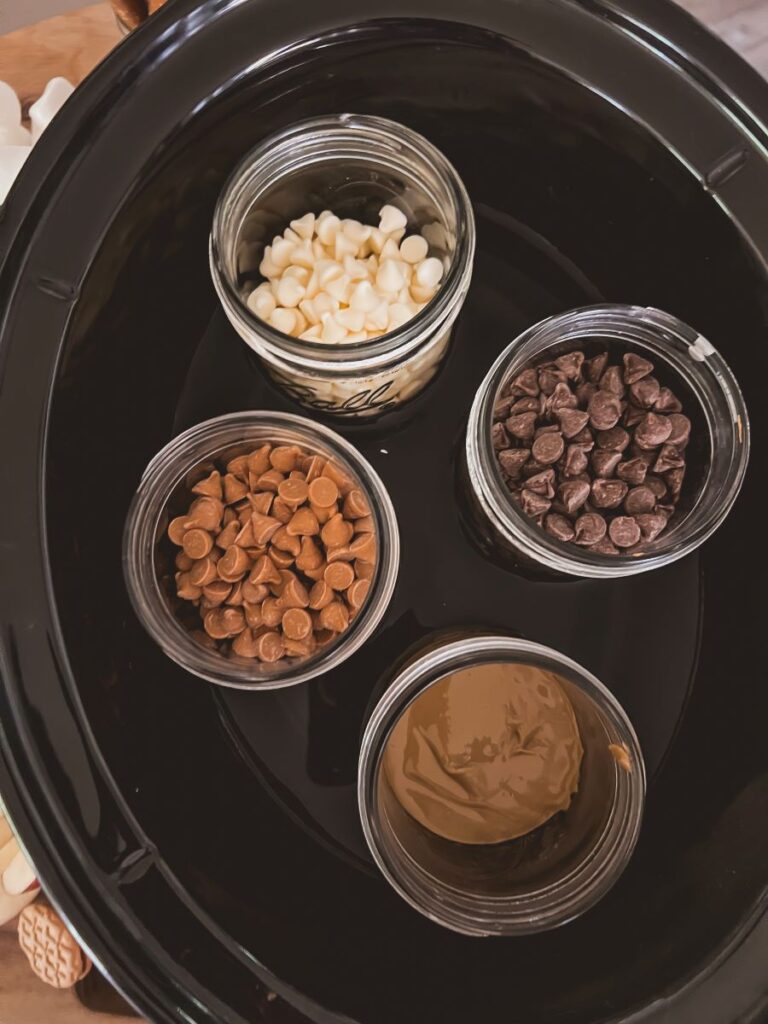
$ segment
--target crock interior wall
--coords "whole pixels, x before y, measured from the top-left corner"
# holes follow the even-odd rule
[[[445,40],[330,46],[268,78],[249,77],[191,116],[146,164],[146,173],[118,213],[83,289],[56,375],[48,436],[47,519],[55,596],[71,667],[97,743],[132,812],[192,899],[244,948],[297,988],[354,1018],[364,1004],[367,1024],[404,1024],[498,1012],[512,1024],[585,1023],[618,1016],[700,968],[746,916],[764,887],[768,692],[757,674],[763,663],[763,606],[748,567],[760,535],[755,468],[728,523],[689,568],[703,623],[696,684],[675,742],[650,784],[645,825],[634,860],[614,891],[588,916],[555,932],[521,940],[471,941],[443,931],[404,906],[368,863],[348,865],[283,808],[267,778],[255,776],[224,730],[210,688],[173,666],[142,632],[130,608],[121,573],[121,533],[129,502],[145,463],[175,432],[189,425],[179,406],[190,364],[212,317],[221,317],[208,275],[207,238],[216,196],[234,163],[262,137],[297,119],[347,108],[394,118],[423,133],[455,163],[476,206],[479,251],[503,248],[516,221],[533,233],[526,281],[510,280],[507,288],[526,287],[526,316],[553,314],[549,288],[536,289],[537,274],[563,273],[562,306],[601,300],[655,304],[698,326],[720,348],[743,384],[753,416],[758,463],[765,442],[766,284],[723,212],[663,147],[608,103],[524,55],[461,44]],[[424,584],[417,594],[399,591],[370,657],[384,673],[402,646],[471,615],[468,596],[448,606]],[[215,991],[219,949],[185,950],[168,907],[154,903],[152,878],[136,877],[126,891],[138,914]],[[338,758],[337,784],[351,790],[363,712],[377,678],[354,678],[354,660],[336,691],[359,728],[328,730]],[[255,376],[232,380],[228,398],[202,399],[194,414],[225,412],[256,399],[290,407]],[[246,966],[228,979],[227,999],[247,1018],[256,1004]],[[604,632],[597,606],[573,627],[589,633],[595,650],[620,642]],[[404,511],[404,558],[421,559],[420,525]],[[473,363],[474,335],[457,338],[476,384],[487,370],[487,350]],[[511,311],[509,322],[493,323],[496,352],[524,326]],[[457,443],[470,394],[450,441],[424,425],[423,448]],[[628,622],[621,643],[642,644],[642,627]],[[109,837],[93,827],[94,850],[110,856]],[[75,790],[62,778],[62,796],[79,816]],[[516,628],[514,602],[499,617]],[[314,681],[309,700],[323,700],[322,682]],[[599,653],[583,659],[599,674]]]

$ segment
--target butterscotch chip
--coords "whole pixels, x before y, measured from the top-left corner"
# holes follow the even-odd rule
[[[257,649],[257,655],[261,661],[269,663],[275,662],[279,660],[284,656],[285,650],[284,644],[280,635],[276,632],[270,632],[263,633],[256,641]]]
[[[268,471],[270,467],[270,458],[271,446],[266,444],[250,454],[247,458],[247,465],[249,472],[259,476]]]
[[[314,581],[316,581],[323,578],[324,572],[327,565],[325,558],[324,557],[320,564],[314,569],[307,569],[303,570],[305,576]]]
[[[250,568],[250,560],[247,554],[242,548],[233,545],[227,549],[225,553],[219,561],[217,567],[220,578],[228,582],[236,582],[241,579]]]
[[[340,561],[347,561],[351,562],[355,559],[355,555],[352,551],[349,545],[343,544],[327,548],[326,553],[327,560],[329,564]]]
[[[190,635],[195,642],[209,650],[216,650],[218,649],[215,641],[202,630],[193,630]]]
[[[195,485],[191,489],[193,493],[200,495],[211,497],[220,501],[223,496],[223,491],[221,475],[218,470],[214,470],[209,476],[201,480]]]
[[[327,507],[318,506],[310,502],[309,508],[315,516],[319,524],[322,525],[338,513],[338,505],[335,503]]]
[[[258,641],[254,633],[252,628],[246,628],[235,638],[232,644],[232,650],[237,656],[248,658],[254,658],[258,656]]]
[[[235,543],[237,537],[241,531],[241,525],[238,519],[232,519],[216,537],[216,545],[223,550],[225,550]]]
[[[333,589],[324,579],[320,579],[312,587],[309,594],[309,607],[315,611],[319,611],[335,600],[335,594]]]
[[[213,639],[222,640],[239,633],[245,627],[245,619],[243,613],[238,609],[225,607],[213,609],[207,612],[203,620],[205,630]]]
[[[299,556],[296,559],[296,565],[299,570],[304,571],[318,568],[324,560],[321,550],[311,536],[304,536],[301,540],[301,547]]]
[[[614,759],[621,769],[627,772],[631,772],[631,760],[629,752],[627,748],[624,744],[609,744],[608,749]]]
[[[290,521],[295,511],[294,507],[285,501],[278,495],[273,500],[271,515],[285,525]],[[288,481],[285,481],[279,486],[281,487]]]
[[[354,568],[355,574],[359,579],[372,580],[375,570],[375,565],[371,562],[364,561],[358,558],[354,563]]]
[[[251,518],[254,539],[257,546],[264,546],[270,541],[283,524],[278,519],[255,512],[253,512]]]
[[[359,559],[366,562],[375,562],[377,549],[375,536],[369,533],[356,536],[350,545],[350,551],[354,559]]]
[[[284,645],[286,654],[293,657],[306,657],[312,653],[316,646],[311,633],[305,640],[294,640],[284,635]]]
[[[301,453],[294,444],[289,446],[279,446],[274,448],[270,455],[270,462],[273,468],[278,470],[283,473],[287,473],[296,468],[298,458]]]
[[[245,603],[242,594],[243,581],[235,583],[230,594],[226,601],[227,606],[241,606]]]
[[[309,595],[305,586],[295,576],[283,587],[277,602],[281,608],[306,608],[309,604]]]
[[[297,578],[295,573],[293,571],[286,569],[280,569],[280,581],[270,585],[270,591],[274,596],[279,597],[283,592],[286,586],[293,580]]]
[[[260,476],[258,482],[258,487],[263,490],[271,491],[276,493],[280,484],[285,478],[283,473],[274,468],[269,470]]]
[[[195,560],[203,558],[209,554],[213,546],[213,541],[211,535],[205,530],[198,528],[192,528],[185,533],[183,539],[183,550],[188,556]]]
[[[178,572],[175,578],[177,591],[177,595],[182,599],[191,601],[198,600],[201,596],[201,590],[200,586],[193,583],[189,572]]]
[[[210,607],[215,607],[224,603],[229,596],[232,590],[232,585],[222,580],[217,580],[203,587],[202,593],[207,603]]]
[[[268,588],[264,583],[255,584],[248,579],[242,582],[242,590],[243,600],[247,603],[258,604],[264,600],[269,594]]]
[[[45,983],[57,989],[70,988],[87,975],[91,968],[91,962],[81,950],[60,917],[52,908],[40,903],[35,903],[25,908],[19,916],[18,929],[19,943],[37,977]]]
[[[131,29],[138,27],[146,18],[149,12],[148,4],[147,0],[111,0],[112,6],[117,16],[124,25]]]
[[[282,618],[282,627],[285,637],[294,640],[303,640],[312,632],[312,620],[309,614],[303,608],[296,607],[287,609]]]
[[[374,520],[371,515],[367,515],[356,520],[354,524],[354,529],[356,533],[375,533],[376,529]]]
[[[324,575],[324,579],[327,584],[335,590],[345,590],[353,583],[355,576],[353,568],[346,561],[338,561],[327,566]]]
[[[320,533],[323,543],[329,548],[336,547],[347,544],[350,540],[353,534],[353,527],[343,517],[341,513],[337,513],[323,526]]]
[[[349,612],[345,604],[340,601],[336,600],[326,606],[320,611],[319,618],[319,622],[322,628],[330,630],[336,633],[340,633],[347,629],[349,622]]]
[[[316,479],[321,476],[326,464],[326,460],[320,456],[317,455],[309,457],[303,464],[307,484],[312,482]]]
[[[269,555],[263,555],[257,562],[250,573],[249,582],[253,584],[266,584],[274,582],[279,584],[281,580],[280,572],[272,561]]]
[[[301,542],[298,536],[290,532],[287,526],[283,526],[277,530],[272,538],[272,545],[281,550],[290,552],[295,557],[299,555],[301,550]]]
[[[286,527],[287,532],[295,536],[312,536],[317,535],[320,531],[320,527],[316,516],[311,509],[305,506],[296,510]]]
[[[246,549],[253,547],[256,543],[255,536],[253,530],[252,513],[247,515],[246,520],[242,527],[235,537],[233,543],[237,546]]]
[[[288,479],[283,481],[278,487],[278,492],[279,498],[289,506],[297,507],[308,499],[308,486],[304,480],[292,476]]]
[[[365,600],[370,589],[370,580],[364,579],[356,579],[347,590],[347,599],[352,609],[357,610],[362,607]]]
[[[289,569],[294,563],[294,556],[289,552],[280,550],[272,545],[269,550],[270,557],[278,569]]]
[[[247,625],[252,629],[257,629],[263,625],[263,617],[261,605],[246,602],[243,607],[244,612]]]
[[[334,462],[328,461],[322,472],[322,476],[331,479],[337,486],[341,495],[346,495],[355,485],[348,475]]]
[[[331,506],[339,499],[339,489],[336,483],[331,479],[326,476],[320,476],[312,481],[309,485],[308,490],[309,499],[312,504],[322,508]]]
[[[270,514],[271,508],[274,498],[274,493],[267,491],[256,494],[249,494],[248,499],[253,511],[266,516]]]
[[[225,527],[237,519],[237,515],[234,509],[230,507],[225,507],[224,513],[222,517],[222,527]]]
[[[232,504],[243,499],[248,493],[248,485],[230,472],[224,476],[223,480],[224,500],[227,505]]]
[[[264,600],[261,607],[263,622],[264,626],[272,628],[280,624],[284,609],[280,607],[276,598],[269,597]]]
[[[247,456],[243,455],[231,459],[226,465],[227,474],[233,475],[243,482],[247,482],[248,476],[248,460]]]
[[[211,583],[218,578],[217,563],[209,556],[193,563],[189,573],[189,579],[191,583],[198,587],[203,587]]]
[[[173,519],[169,524],[167,531],[168,537],[175,545],[180,546],[183,544],[183,538],[189,527],[187,517],[185,516],[180,516]]]
[[[193,559],[192,559],[182,550],[176,554],[174,562],[176,569],[183,572],[189,571],[195,563]]]
[[[344,499],[343,506],[343,513],[347,518],[358,519],[370,515],[370,508],[366,499],[362,491],[356,488],[352,488]]]

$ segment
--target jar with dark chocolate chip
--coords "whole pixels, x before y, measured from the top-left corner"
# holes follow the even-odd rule
[[[381,479],[357,450],[334,431],[296,415],[263,410],[226,415],[197,425],[170,442],[148,465],[129,512],[124,535],[123,564],[129,595],[141,623],[164,652],[186,670],[220,685],[249,689],[269,689],[301,683],[332,669],[352,655],[373,634],[392,597],[399,567],[399,536],[394,508]]]
[[[727,516],[741,488],[749,456],[749,423],[742,394],[729,367],[708,339],[672,315],[650,308],[608,304],[577,309],[545,320],[527,330],[501,353],[476,393],[466,435],[466,489],[473,514],[470,525],[483,549],[553,573],[596,578],[613,578],[648,571],[684,557],[706,541]]]

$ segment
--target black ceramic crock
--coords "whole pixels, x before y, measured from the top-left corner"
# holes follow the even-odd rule
[[[332,0],[319,4],[263,0],[176,0],[116,49],[45,132],[2,212],[0,290],[0,792],[47,889],[98,964],[146,1017],[164,1024],[298,1021],[420,1024],[500,1017],[512,1024],[721,1024],[760,1020],[766,1011],[768,751],[766,721],[762,451],[768,441],[766,409],[768,290],[768,86],[687,15],[662,0]],[[290,407],[263,379],[221,313],[208,277],[207,238],[216,197],[231,168],[261,137],[302,117],[348,109],[393,117],[423,133],[453,161],[471,193],[479,226],[474,282],[445,369],[403,415],[344,432],[375,464],[399,509],[404,555],[400,586],[379,633],[338,672],[296,693],[218,695],[167,660],[136,623],[123,584],[119,547],[126,511],[144,465],[174,433],[210,416],[246,407]],[[509,629],[574,657],[611,687],[633,719],[649,768],[647,815],[637,852],[617,887],[588,915],[554,932],[523,939],[479,941],[450,934],[411,912],[377,874],[366,852],[353,799],[357,751],[371,694],[396,657],[443,628]],[[744,388],[752,419],[754,460],[741,497],[728,521],[703,550],[655,574],[618,582],[533,583],[493,564],[466,532],[456,460],[472,395],[498,351],[528,323],[571,307],[601,300],[656,305],[699,327],[726,357]]]

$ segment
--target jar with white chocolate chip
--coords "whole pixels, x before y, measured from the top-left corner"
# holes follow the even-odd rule
[[[470,414],[466,437],[466,469],[470,531],[484,548],[509,557],[524,569],[607,580],[652,570],[686,556],[707,540],[725,519],[740,491],[749,458],[749,423],[744,400],[732,372],[712,344],[697,331],[670,314],[652,308],[607,304],[573,310],[541,321],[520,335],[501,353],[478,390]]]
[[[166,654],[188,671],[220,685],[249,689],[271,689],[303,682],[330,670],[351,656],[373,633],[389,605],[399,568],[399,538],[394,507],[378,475],[354,447],[328,428],[295,415],[264,411],[229,414],[200,424],[179,435],[155,456],[143,475],[125,525],[123,560],[128,592],[141,623]]]
[[[469,288],[475,248],[474,218],[468,195],[455,169],[431,143],[405,126],[378,117],[346,114],[307,120],[271,136],[246,156],[229,180],[217,204],[210,241],[211,276],[228,319],[279,386],[305,407],[347,418],[371,417],[393,409],[422,391],[436,373],[448,349],[453,327]]]

